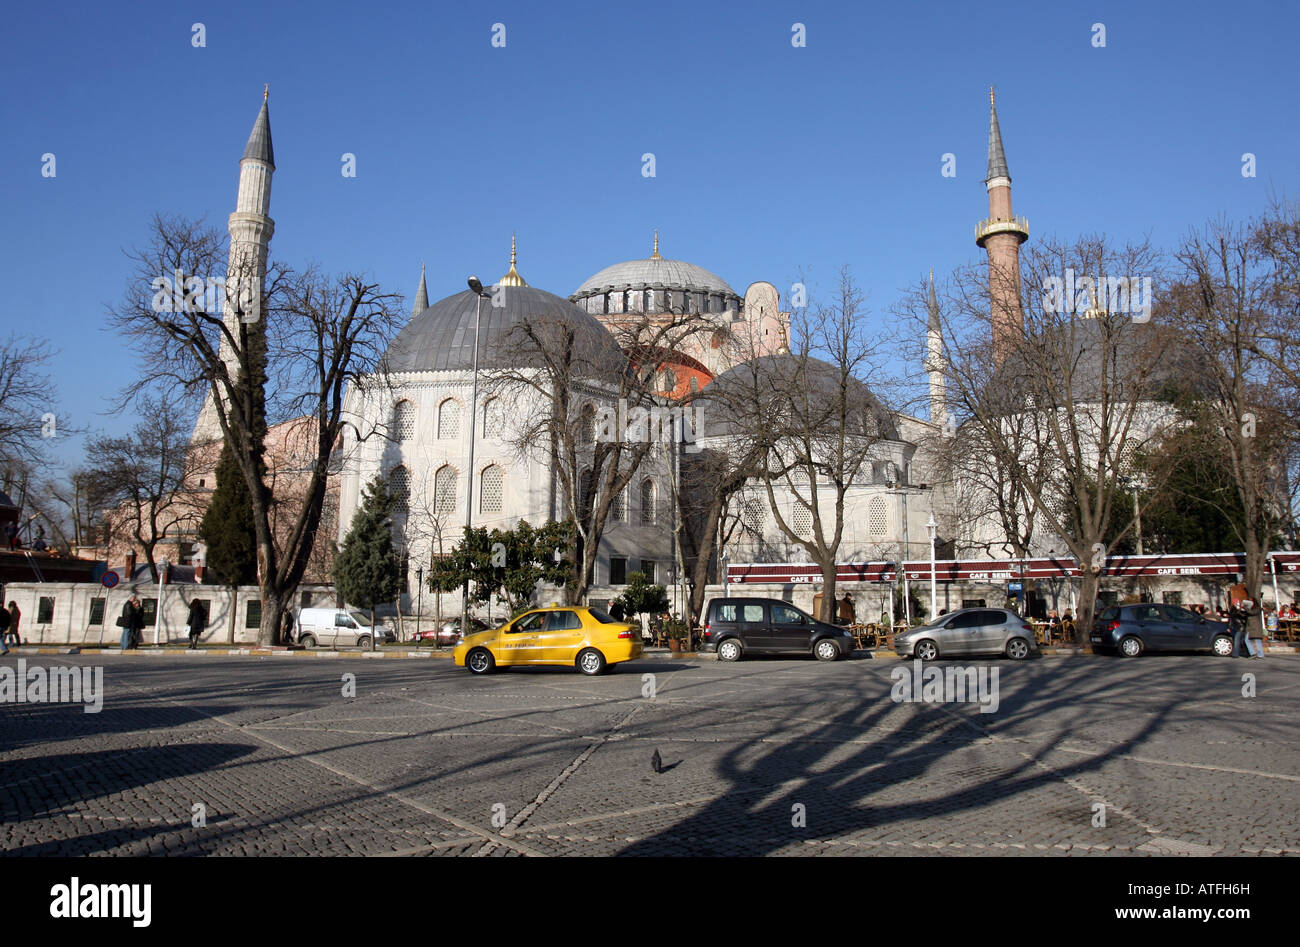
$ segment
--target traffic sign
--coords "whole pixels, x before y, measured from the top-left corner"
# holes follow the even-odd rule
[[[101,579],[102,585],[107,589],[112,589],[119,583],[119,577],[117,573],[113,571],[106,571]]]

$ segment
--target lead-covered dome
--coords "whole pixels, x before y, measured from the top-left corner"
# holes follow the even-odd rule
[[[538,331],[547,325],[573,333],[575,362],[584,361],[596,367],[617,371],[623,362],[621,351],[609,331],[597,320],[564,298],[528,285],[501,285],[494,299],[482,299],[479,367],[487,369],[521,363],[528,347],[518,328],[527,325]],[[468,290],[438,301],[413,317],[389,346],[385,358],[389,372],[472,371],[474,363],[474,332],[477,296]]]
[[[627,261],[606,267],[582,283],[570,299],[588,312],[596,314],[678,311],[716,312],[739,311],[742,300],[727,282],[704,268],[685,261],[665,259],[658,253],[658,236],[656,232],[653,254],[645,259]]]

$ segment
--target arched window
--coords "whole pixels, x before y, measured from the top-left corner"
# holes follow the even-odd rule
[[[504,431],[505,414],[502,399],[498,397],[490,397],[486,402],[483,409],[483,421],[482,430],[485,437],[500,438]]]
[[[457,489],[458,471],[450,465],[445,465],[438,469],[435,475],[435,508],[438,513],[454,513]]]
[[[584,447],[591,446],[595,440],[595,409],[593,405],[587,404],[581,410],[579,420],[577,438],[578,445]]]
[[[885,536],[887,529],[887,514],[885,500],[881,497],[873,497],[870,502],[868,510],[868,519],[869,529],[872,536]]]
[[[622,293],[621,304],[621,312],[626,313],[631,311],[631,291],[625,291]]]
[[[439,405],[438,428],[438,439],[456,438],[460,437],[460,403],[454,399],[450,398],[445,400]]]
[[[394,406],[393,433],[397,440],[403,442],[410,441],[414,436],[416,421],[416,406],[409,400],[403,399]]]
[[[811,511],[801,504],[796,503],[792,518],[792,527],[797,536],[804,538],[810,537],[812,532],[812,520]]]
[[[691,376],[689,384],[690,393],[698,393],[699,389],[699,384],[697,376]]]
[[[641,507],[640,512],[640,525],[645,526],[654,525],[656,518],[656,490],[654,481],[647,479],[642,482],[640,490]]]
[[[648,289],[643,291],[642,304],[642,312],[649,313],[653,311],[653,291]]]
[[[405,518],[409,513],[410,479],[408,468],[399,464],[390,471],[388,479],[388,489],[394,499],[393,514],[394,520]]]
[[[487,514],[498,514],[502,512],[503,504],[504,470],[498,465],[492,465],[483,470],[481,475],[480,496],[480,513]]]
[[[611,503],[609,514],[609,520],[612,522],[622,522],[626,520],[626,490],[620,490]]]
[[[661,382],[661,391],[668,393],[674,393],[677,386],[677,376],[675,371],[671,368],[666,368],[662,371]]]
[[[742,517],[742,521],[745,528],[756,536],[762,537],[765,527],[765,512],[763,504],[758,499],[751,499],[745,503]]]

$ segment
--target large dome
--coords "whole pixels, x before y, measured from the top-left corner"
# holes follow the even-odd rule
[[[482,369],[520,363],[520,344],[515,328],[524,325],[540,327],[550,322],[573,330],[576,346],[576,363],[581,361],[616,372],[622,364],[622,354],[612,335],[600,322],[566,299],[533,287],[505,285],[500,289],[502,306],[493,305],[493,299],[482,299],[479,364]],[[471,371],[474,364],[474,329],[476,317],[476,294],[469,290],[439,300],[412,318],[390,345],[384,357],[390,372]]]
[[[772,410],[772,400],[779,399],[797,409],[787,393],[801,390],[824,393],[824,397],[810,400],[823,408],[839,403],[840,370],[830,363],[812,358],[805,359],[789,354],[774,354],[749,360],[722,373],[704,390],[699,399],[705,413],[702,436],[723,436],[747,433],[744,417],[755,409],[765,412]],[[875,440],[901,440],[894,416],[860,379],[853,378],[850,383],[850,396],[855,415],[849,426],[850,431]]]

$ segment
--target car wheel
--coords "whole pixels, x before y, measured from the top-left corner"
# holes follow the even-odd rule
[[[1229,636],[1216,636],[1212,644],[1213,653],[1218,656],[1225,657],[1230,657],[1233,655],[1234,647],[1233,639]]]
[[[1138,657],[1143,651],[1143,643],[1139,638],[1130,635],[1124,638],[1119,645],[1119,650],[1122,655],[1128,657]]]
[[[825,661],[834,661],[838,659],[839,655],[839,650],[835,643],[829,639],[823,639],[816,643],[814,649],[815,656],[820,660]]]
[[[358,637],[357,646],[362,649],[369,649],[371,639],[367,636]]]
[[[717,652],[718,658],[723,661],[735,662],[740,659],[742,651],[740,643],[733,639],[727,639],[717,646]]]
[[[940,655],[936,643],[929,639],[925,639],[917,643],[914,648],[914,657],[920,660],[925,661],[935,660]]]
[[[466,666],[473,674],[485,674],[491,672],[495,666],[495,661],[490,651],[484,648],[474,648],[466,657]]]
[[[305,649],[311,649],[315,648],[317,643],[315,638],[311,635],[305,635],[300,637],[299,642]]]
[[[576,660],[577,667],[584,675],[593,676],[601,674],[607,666],[606,661],[601,652],[593,648],[587,648],[579,653]]]
[[[1017,637],[1008,642],[1006,646],[1005,652],[1008,658],[1015,660],[1022,660],[1027,658],[1029,653],[1029,645],[1025,639]]]

